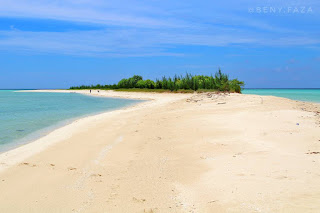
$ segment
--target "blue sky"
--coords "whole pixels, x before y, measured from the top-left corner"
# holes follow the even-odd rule
[[[188,72],[195,74],[212,74],[220,68],[231,76],[244,80],[247,88],[289,88],[294,87],[311,88],[320,88],[320,1],[316,0],[301,1],[297,0],[244,0],[206,1],[132,0],[128,1],[78,0],[50,1],[45,0],[0,0],[0,88],[67,88],[74,85],[115,83],[122,78],[137,74],[153,79]]]

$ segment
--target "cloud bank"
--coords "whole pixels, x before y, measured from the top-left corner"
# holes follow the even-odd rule
[[[232,1],[221,3],[214,3],[210,1],[203,1],[199,3],[192,1],[187,1],[180,3],[175,3],[171,1],[132,1],[72,0],[61,1],[31,0],[12,1],[2,0],[0,4],[0,18],[21,19],[28,23],[28,19],[39,20],[57,20],[68,23],[75,23],[79,25],[96,26],[96,30],[85,30],[75,27],[70,30],[60,31],[59,29],[48,31],[43,30],[40,24],[37,29],[27,30],[21,30],[8,22],[10,28],[0,31],[0,49],[8,51],[63,54],[74,55],[127,57],[132,56],[181,56],[188,54],[177,47],[184,46],[205,46],[210,47],[233,46],[254,47],[265,46],[269,47],[294,46],[318,46],[320,42],[319,35],[320,30],[310,25],[311,20],[314,24],[319,18],[318,13],[305,15],[299,14],[250,14],[247,9],[258,5],[255,1]],[[265,5],[293,5],[288,1],[267,1]],[[309,1],[308,5],[312,6],[315,10],[320,7],[317,1]],[[290,24],[289,20],[298,20],[297,25]],[[303,5],[304,1],[297,1],[294,5]],[[259,6],[263,6],[263,2],[259,2]]]

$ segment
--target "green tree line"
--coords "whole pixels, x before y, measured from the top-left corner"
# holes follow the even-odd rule
[[[117,84],[107,85],[95,85],[87,86],[83,85],[70,87],[70,89],[128,89],[132,88],[151,89],[161,89],[173,91],[184,90],[192,90],[196,91],[200,89],[203,90],[210,90],[225,91],[241,93],[242,87],[244,86],[244,82],[237,79],[229,79],[228,75],[221,72],[220,68],[219,71],[215,73],[215,75],[208,76],[202,75],[192,75],[187,73],[183,76],[179,76],[175,75],[173,78],[169,77],[162,77],[162,79],[157,79],[154,81],[149,79],[143,80],[142,76],[136,75],[130,78],[120,80]]]

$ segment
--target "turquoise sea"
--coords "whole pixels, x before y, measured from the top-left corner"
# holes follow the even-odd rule
[[[260,95],[275,96],[282,97],[294,100],[310,102],[320,103],[320,89],[244,89],[242,93],[245,94],[253,94]]]
[[[117,109],[131,105],[140,102],[139,100],[133,100],[99,97],[95,97],[72,93],[28,93],[16,92],[13,90],[0,90],[0,152],[3,152],[41,137],[58,127],[64,125],[77,119],[89,115],[97,114],[103,112]]]

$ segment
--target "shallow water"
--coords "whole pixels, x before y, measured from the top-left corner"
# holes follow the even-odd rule
[[[248,94],[265,95],[282,97],[294,100],[312,102],[320,103],[320,89],[244,89],[242,93],[244,94]]]
[[[53,129],[79,118],[103,112],[117,109],[137,103],[142,101],[136,100],[119,99],[113,98],[95,97],[72,93],[26,93],[16,92],[12,90],[0,90],[0,152],[3,152],[40,137],[43,136]]]

